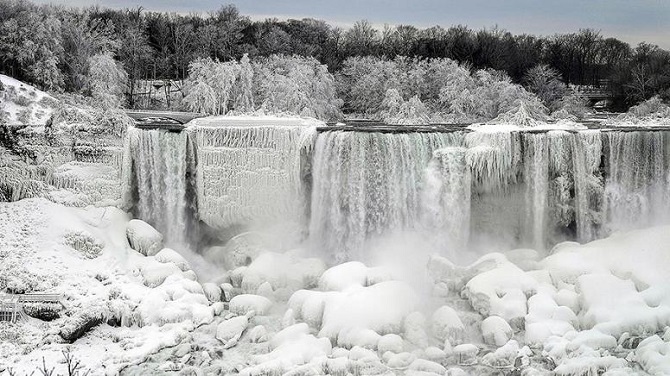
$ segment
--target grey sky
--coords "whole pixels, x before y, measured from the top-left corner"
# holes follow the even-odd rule
[[[421,27],[440,25],[446,27],[457,24],[464,24],[475,29],[497,25],[514,33],[528,33],[546,35],[573,31],[588,27],[601,30],[604,36],[614,36],[634,45],[644,40],[670,50],[670,0],[468,0],[311,0],[241,0],[235,1],[193,0],[186,1],[172,0],[35,0],[39,3],[52,3],[76,6],[97,4],[114,8],[141,6],[148,10],[171,11],[183,13],[213,11],[225,3],[234,3],[242,13],[256,19],[275,17],[282,19],[308,17],[322,19],[339,26],[347,27],[357,20],[366,19],[376,25],[391,24],[409,24]]]

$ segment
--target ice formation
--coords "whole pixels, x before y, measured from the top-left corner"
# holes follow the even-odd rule
[[[288,230],[298,231],[305,225],[297,226],[306,221],[307,194],[305,175],[315,135],[315,127],[319,122],[299,119],[263,118],[249,120],[230,118],[198,120],[189,129],[189,137],[194,138],[197,162],[196,178],[198,211],[199,218],[211,226],[221,230],[236,225],[252,225],[256,227],[275,225],[281,220]]]

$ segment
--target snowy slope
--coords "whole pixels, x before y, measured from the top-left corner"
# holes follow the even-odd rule
[[[3,88],[0,92],[0,119],[4,119],[8,124],[13,125],[23,124],[32,125],[44,125],[50,117],[58,101],[50,95],[32,86],[5,75],[0,75],[0,80]]]

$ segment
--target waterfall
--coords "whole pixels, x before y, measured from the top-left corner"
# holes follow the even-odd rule
[[[470,228],[470,217],[471,173],[465,162],[466,148],[460,147],[448,147],[435,151],[425,173],[422,201],[422,215],[421,222],[425,229],[427,234],[435,244],[436,248],[446,250],[452,254],[467,248]]]
[[[175,133],[158,130],[152,130],[148,131],[131,128],[128,132],[126,144],[127,150],[124,154],[128,157],[124,172],[126,182],[126,200],[136,195],[134,207],[137,216],[151,224],[164,235],[165,245],[175,247],[185,245],[186,241],[187,222],[186,173],[186,153],[187,137],[185,133]]]
[[[634,131],[632,132],[607,132],[605,136],[608,150],[608,177],[605,189],[605,201],[607,220],[607,230],[612,231],[641,227],[668,219],[668,165],[666,147],[667,132],[658,131],[650,132]]]
[[[536,249],[543,249],[546,244],[546,237],[548,193],[549,166],[548,143],[548,137],[544,134],[523,134],[524,150],[524,165],[525,169],[524,173],[526,188],[526,199],[525,230],[530,233],[526,237],[526,241]]]
[[[663,223],[670,219],[670,170],[669,133],[664,131],[603,131],[599,130],[531,132],[402,132],[394,133],[316,129],[320,125],[293,119],[243,119],[217,118],[197,122],[180,133],[131,129],[125,141],[123,175],[126,206],[163,233],[169,246],[187,242],[192,236],[187,233],[196,218],[224,240],[243,231],[263,231],[277,236],[272,241],[280,247],[294,246],[309,236],[311,246],[335,262],[366,258],[366,248],[385,235],[419,236],[434,252],[451,253],[466,249],[498,250],[522,245],[542,249],[565,240],[590,241],[610,232]]]
[[[433,156],[433,151],[450,146],[461,146],[463,137],[461,133],[410,133],[396,134],[332,131],[319,134],[316,141],[313,162],[313,186],[311,208],[310,235],[315,247],[325,252],[336,261],[359,257],[366,240],[392,231],[417,230],[420,226],[421,199],[426,169]]]
[[[603,192],[603,185],[599,171],[601,162],[602,149],[601,132],[593,130],[579,132],[573,135],[571,144],[572,150],[574,189],[575,193],[574,200],[576,231],[577,240],[581,242],[587,242],[596,239],[596,227],[602,223],[601,203]]]

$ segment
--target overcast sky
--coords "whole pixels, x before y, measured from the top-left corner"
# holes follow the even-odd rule
[[[205,12],[219,8],[223,3],[234,3],[243,14],[255,19],[274,17],[282,19],[311,17],[325,20],[332,24],[346,27],[361,19],[366,19],[375,25],[392,24],[409,24],[421,27],[440,25],[446,27],[458,24],[463,24],[476,29],[497,25],[514,33],[528,33],[546,35],[576,31],[581,28],[593,28],[602,31],[603,36],[614,36],[634,45],[644,40],[670,50],[670,0],[447,0],[240,0],[236,1],[192,0],[187,1],[179,0],[36,0],[37,3],[51,3],[77,6],[97,4],[114,8],[136,7],[141,6],[148,10],[181,12]]]

